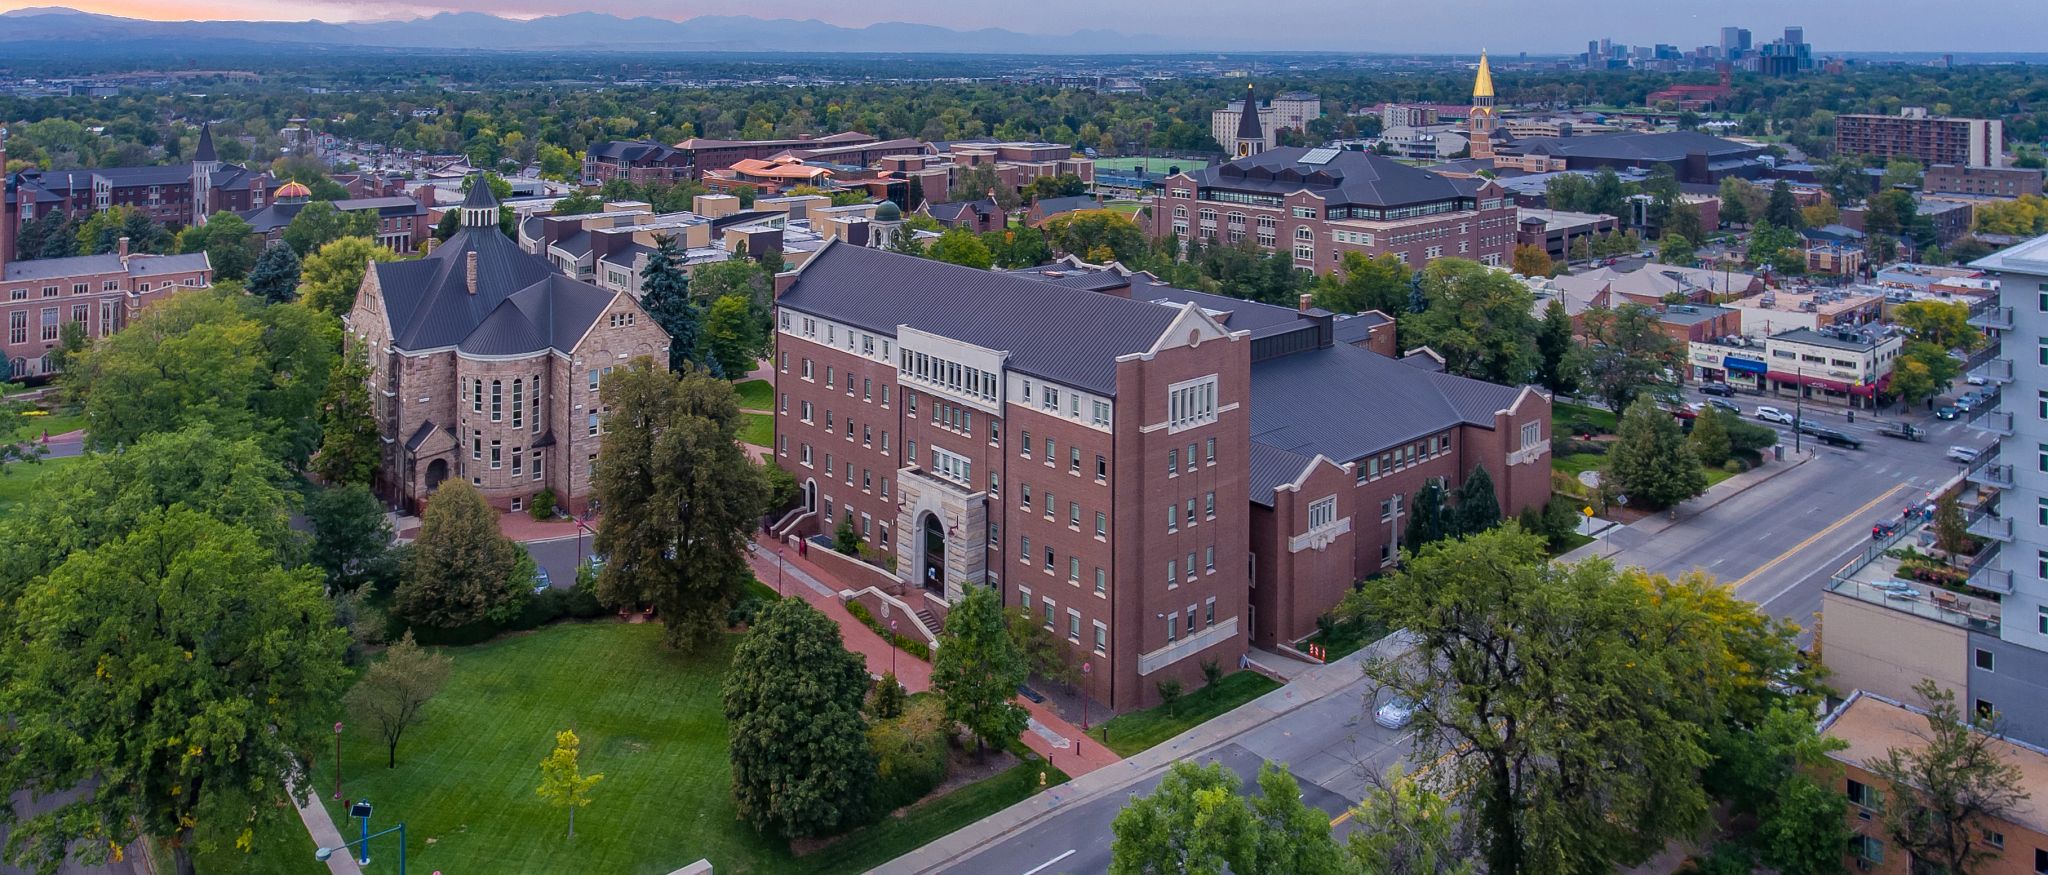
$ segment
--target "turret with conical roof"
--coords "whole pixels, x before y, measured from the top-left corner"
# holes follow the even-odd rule
[[[1265,141],[1254,85],[1248,83],[1234,139],[1230,150],[1234,157],[1242,158],[1262,152]]]
[[[496,228],[499,224],[500,206],[484,174],[476,173],[469,176],[470,188],[461,206],[461,226],[467,228]]]
[[[194,155],[194,160],[198,162],[214,162],[218,160],[210,129],[210,122],[203,122]]]

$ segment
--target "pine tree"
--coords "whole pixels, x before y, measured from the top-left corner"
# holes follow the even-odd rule
[[[688,281],[681,269],[682,254],[673,235],[657,235],[655,250],[642,270],[642,306],[671,338],[668,366],[673,371],[684,371],[692,362],[699,343],[699,320],[696,309],[689,296]]]
[[[1577,360],[1574,355],[1574,325],[1562,301],[1554,299],[1547,304],[1536,339],[1539,354],[1537,380],[1544,387],[1557,394],[1574,394],[1578,388]]]
[[[1773,185],[1767,201],[1764,218],[1776,227],[1798,230],[1804,227],[1804,219],[1787,181],[1780,179]]]
[[[1013,703],[1018,686],[1026,681],[1027,664],[1008,632],[997,594],[992,588],[969,585],[963,598],[949,612],[932,670],[932,688],[943,696],[947,718],[965,727],[976,737],[978,754],[991,744],[1002,745],[1017,737],[1024,729],[1027,712]]]
[[[1410,551],[1418,550],[1425,545],[1456,533],[1452,528],[1456,523],[1455,516],[1446,503],[1446,492],[1440,479],[1430,477],[1414,494],[1407,527],[1404,533],[1403,546]]]
[[[246,290],[270,303],[288,303],[296,298],[301,269],[301,261],[297,253],[291,246],[279,243],[270,245],[257,260],[250,272],[245,285]]]
[[[1642,506],[1657,508],[1669,507],[1705,491],[1706,478],[1674,418],[1647,396],[1640,396],[1627,410],[1618,428],[1618,439],[1609,453],[1605,472],[1623,493]]]
[[[1460,488],[1457,506],[1457,534],[1467,536],[1488,530],[1498,524],[1502,518],[1493,482],[1484,465],[1477,465]]]
[[[1717,408],[1710,406],[1700,412],[1694,421],[1692,432],[1688,439],[1689,446],[1702,465],[1719,466],[1728,459],[1733,450],[1724,414]]]

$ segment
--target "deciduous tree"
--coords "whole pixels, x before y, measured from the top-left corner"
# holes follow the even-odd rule
[[[237,214],[225,210],[211,215],[205,224],[186,228],[179,236],[179,250],[185,253],[206,252],[216,279],[241,281],[253,265],[257,255],[253,228]]]
[[[346,237],[374,238],[378,231],[378,214],[374,211],[340,212],[328,201],[312,201],[301,208],[281,234],[282,241],[301,256],[310,255],[331,242]]]
[[[1411,272],[1405,264],[1389,253],[1372,258],[1355,250],[1343,253],[1339,271],[1319,276],[1314,293],[1315,306],[1337,313],[1358,313],[1377,310],[1391,317],[1396,316],[1406,309]]]
[[[359,721],[367,721],[387,747],[387,768],[395,768],[397,750],[404,733],[424,719],[427,705],[445,684],[452,670],[452,661],[448,656],[419,647],[409,629],[398,642],[387,649],[382,659],[372,665],[346,695],[347,712]]]
[[[306,502],[306,517],[313,531],[308,560],[324,572],[330,593],[352,591],[373,580],[388,577],[394,569],[386,567],[394,534],[382,505],[364,484],[351,484],[314,490]]]
[[[1975,327],[1968,324],[1969,306],[1963,302],[1913,301],[1898,306],[1893,313],[1893,320],[1911,331],[1915,340],[1931,344],[1939,349],[1973,352],[1985,342],[1984,334]]]
[[[1239,870],[1253,858],[1253,828],[1251,815],[1238,794],[1239,779],[1218,763],[1203,765],[1176,761],[1150,795],[1130,801],[1113,820],[1112,856],[1109,870],[1112,875],[1218,875]]]
[[[325,244],[303,260],[299,286],[305,305],[315,310],[335,316],[345,316],[352,310],[370,262],[386,262],[399,260],[399,256],[367,237],[345,237]],[[453,216],[460,211],[450,211]]]
[[[607,377],[602,388],[603,405],[609,408],[595,478],[596,494],[606,513],[596,538],[596,551],[608,557],[597,584],[601,601],[614,606],[653,605],[664,623],[669,647],[693,647],[717,633],[748,575],[743,552],[768,503],[767,481],[736,440],[741,421],[731,384],[695,369],[677,374],[643,359]]]
[[[1889,749],[1882,758],[1864,762],[1864,767],[1888,784],[1883,815],[1886,837],[1929,871],[1968,875],[1981,871],[1984,864],[2003,853],[1984,840],[1983,824],[2009,818],[2015,808],[2031,798],[2017,767],[2004,757],[1995,727],[1996,715],[1981,715],[1974,721],[1965,718],[1954,701],[1954,693],[1924,679],[1914,689],[1928,704],[1923,745]]]
[[[1026,682],[1026,660],[1007,631],[998,595],[993,588],[969,585],[962,599],[949,611],[932,668],[932,688],[943,697],[947,719],[965,727],[976,739],[978,753],[991,744],[1001,746],[1016,738],[1025,728],[1026,712],[1014,703],[1018,686]]]
[[[93,789],[14,825],[8,854],[16,863],[50,870],[68,853],[81,862],[99,863],[143,833],[167,844],[179,875],[194,875],[194,839],[202,826],[236,831],[226,812],[250,810],[245,800],[267,798],[296,770],[294,755],[318,742],[345,677],[340,657],[345,643],[312,569],[287,570],[253,533],[189,508],[144,513],[135,529],[98,547],[78,552],[31,585],[15,606],[20,615],[0,644],[0,658],[9,666],[0,685],[0,709],[10,717],[0,736],[0,784],[40,796],[68,792],[90,781]]]
[[[1530,244],[1515,246],[1512,257],[1512,268],[1516,273],[1533,277],[1548,277],[1554,266],[1548,254],[1540,247]]]
[[[1397,765],[1382,779],[1368,783],[1365,799],[1353,810],[1356,825],[1346,844],[1346,857],[1359,872],[1389,875],[1470,875],[1474,870],[1469,838],[1450,799],[1434,791]]]
[[[1562,300],[1553,299],[1547,305],[1536,335],[1537,365],[1536,381],[1554,393],[1568,395],[1577,392],[1583,368],[1583,358],[1575,341],[1575,326]]]
[[[782,599],[765,607],[739,644],[723,692],[724,714],[730,725],[733,794],[741,817],[761,832],[791,838],[831,834],[863,821],[877,773],[860,708],[869,683],[863,659],[844,650],[837,624],[800,599]]]
[[[1413,324],[1412,345],[1426,345],[1444,357],[1449,372],[1499,383],[1521,383],[1534,372],[1537,358],[1535,345],[1528,341],[1537,334],[1530,291],[1507,272],[1464,259],[1442,258],[1431,261],[1422,272],[1422,290],[1428,308],[1404,321]]]
[[[993,255],[985,244],[972,232],[964,228],[957,227],[948,230],[926,248],[926,256],[932,259],[983,270],[989,269],[993,264]]]
[[[1635,302],[1625,302],[1616,307],[1596,307],[1588,309],[1583,316],[1584,332],[1589,348],[1587,370],[1588,388],[1595,392],[1612,411],[1620,412],[1628,408],[1641,392],[1659,382],[1664,372],[1678,365],[1683,351],[1676,341],[1662,331],[1656,311]]]
[[[334,484],[368,484],[374,476],[382,454],[381,438],[371,409],[368,382],[370,376],[365,349],[359,347],[344,351],[336,360],[318,407],[318,422],[321,440],[318,452],[311,461],[312,471],[326,482]]]
[[[1701,464],[1710,467],[1718,467],[1729,458],[1732,448],[1726,423],[1729,417],[1718,408],[1708,405],[1700,411],[1694,421],[1692,431],[1687,440],[1688,447]]]
[[[556,807],[568,808],[567,838],[574,839],[574,822],[576,810],[589,804],[591,790],[604,778],[602,774],[582,775],[579,764],[580,740],[572,730],[564,730],[556,734],[556,747],[540,764],[541,780],[536,793]]]

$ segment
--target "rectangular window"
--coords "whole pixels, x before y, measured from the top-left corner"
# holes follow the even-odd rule
[[[1521,427],[1521,449],[1527,449],[1541,443],[1541,427],[1539,422],[1528,422]]]
[[[1094,578],[1095,582],[1095,593],[1099,596],[1106,596],[1106,570],[1098,566],[1095,570]]]
[[[1107,402],[1095,401],[1092,404],[1092,424],[1099,426],[1108,426],[1110,422],[1110,408]]]
[[[1029,536],[1024,536],[1020,538],[1020,561],[1027,564],[1031,561],[1031,542]]]
[[[511,405],[511,427],[515,429],[524,427],[524,414],[525,406],[523,378],[515,378],[512,382]]]
[[[1974,664],[1977,669],[1989,672],[1995,671],[1995,658],[1993,652],[1988,650],[1979,648],[1974,651]]]
[[[1079,644],[1081,632],[1081,620],[1079,612],[1071,608],[1067,610],[1068,622],[1068,637],[1070,642]]]
[[[1107,626],[1100,621],[1095,621],[1093,625],[1094,635],[1094,652],[1100,655],[1106,655],[1108,632]]]
[[[1205,600],[1205,613],[1204,622],[1205,628],[1214,626],[1216,622],[1216,600],[1213,596]]]
[[[489,468],[495,470],[500,469],[502,465],[502,451],[501,442],[497,440],[492,440],[489,445]]]
[[[1032,443],[1029,430],[1021,432],[1020,449],[1020,453],[1022,457],[1028,459],[1032,457]]]
[[[1168,425],[1170,433],[1216,421],[1217,376],[1213,375],[1169,386],[1169,412]]]
[[[594,412],[587,413],[587,434],[594,437],[600,433],[600,418],[598,413]]]
[[[1080,559],[1076,556],[1070,556],[1069,561],[1069,581],[1078,584],[1080,577]]]
[[[1056,613],[1054,600],[1050,598],[1042,599],[1044,624],[1047,629],[1051,629],[1055,622]]]
[[[1215,549],[1213,545],[1205,548],[1204,567],[1206,572],[1213,573],[1216,567],[1215,562]]]
[[[1167,627],[1167,640],[1170,644],[1178,640],[1178,627],[1179,615],[1176,613],[1168,613],[1165,617]]]
[[[1044,443],[1044,461],[1049,466],[1056,464],[1056,447],[1055,440],[1050,437],[1046,437]]]
[[[1173,506],[1167,506],[1166,513],[1167,530],[1169,533],[1178,531],[1179,527],[1179,520],[1180,516],[1177,508]]]
[[[1078,503],[1070,502],[1069,507],[1070,526],[1078,529],[1081,521],[1081,511]]]
[[[1098,454],[1095,458],[1095,479],[1099,482],[1106,481],[1107,475],[1107,464],[1105,456]]]
[[[537,451],[534,455],[532,461],[531,479],[535,481],[543,479],[544,455]]]
[[[502,411],[502,381],[493,379],[490,384],[490,420],[494,422],[501,421]]]
[[[1167,573],[1166,578],[1170,588],[1178,585],[1178,564],[1177,560],[1169,560],[1167,564]]]
[[[1882,793],[1876,788],[1853,779],[1849,779],[1846,783],[1846,794],[1851,803],[1866,809],[1877,811],[1882,811]]]
[[[1098,537],[1106,537],[1106,513],[1098,511],[1095,515],[1095,535]]]
[[[1081,472],[1081,451],[1076,447],[1070,447],[1070,473],[1077,475]]]
[[[1028,512],[1033,508],[1032,499],[1032,492],[1031,487],[1027,484],[1020,486],[1020,502],[1023,509]]]
[[[1205,519],[1215,519],[1216,492],[1210,490],[1205,497]]]
[[[1168,472],[1169,476],[1177,476],[1179,469],[1179,450],[1169,450],[1169,455]]]
[[[1309,508],[1308,523],[1311,530],[1330,525],[1335,522],[1335,497],[1326,497],[1312,503]]]

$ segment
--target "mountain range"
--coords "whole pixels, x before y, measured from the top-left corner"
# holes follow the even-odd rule
[[[680,20],[583,12],[519,20],[472,12],[448,12],[414,20],[335,23],[315,21],[157,21],[90,13],[64,7],[31,7],[0,13],[0,44],[169,41],[196,42],[402,49],[545,51],[585,49],[652,51],[1075,54],[1180,51],[1203,48],[1157,37],[1084,29],[1067,35],[1022,34],[997,27],[966,31],[903,22],[883,22],[855,29],[811,19],[764,19],[747,16],[704,16]]]

